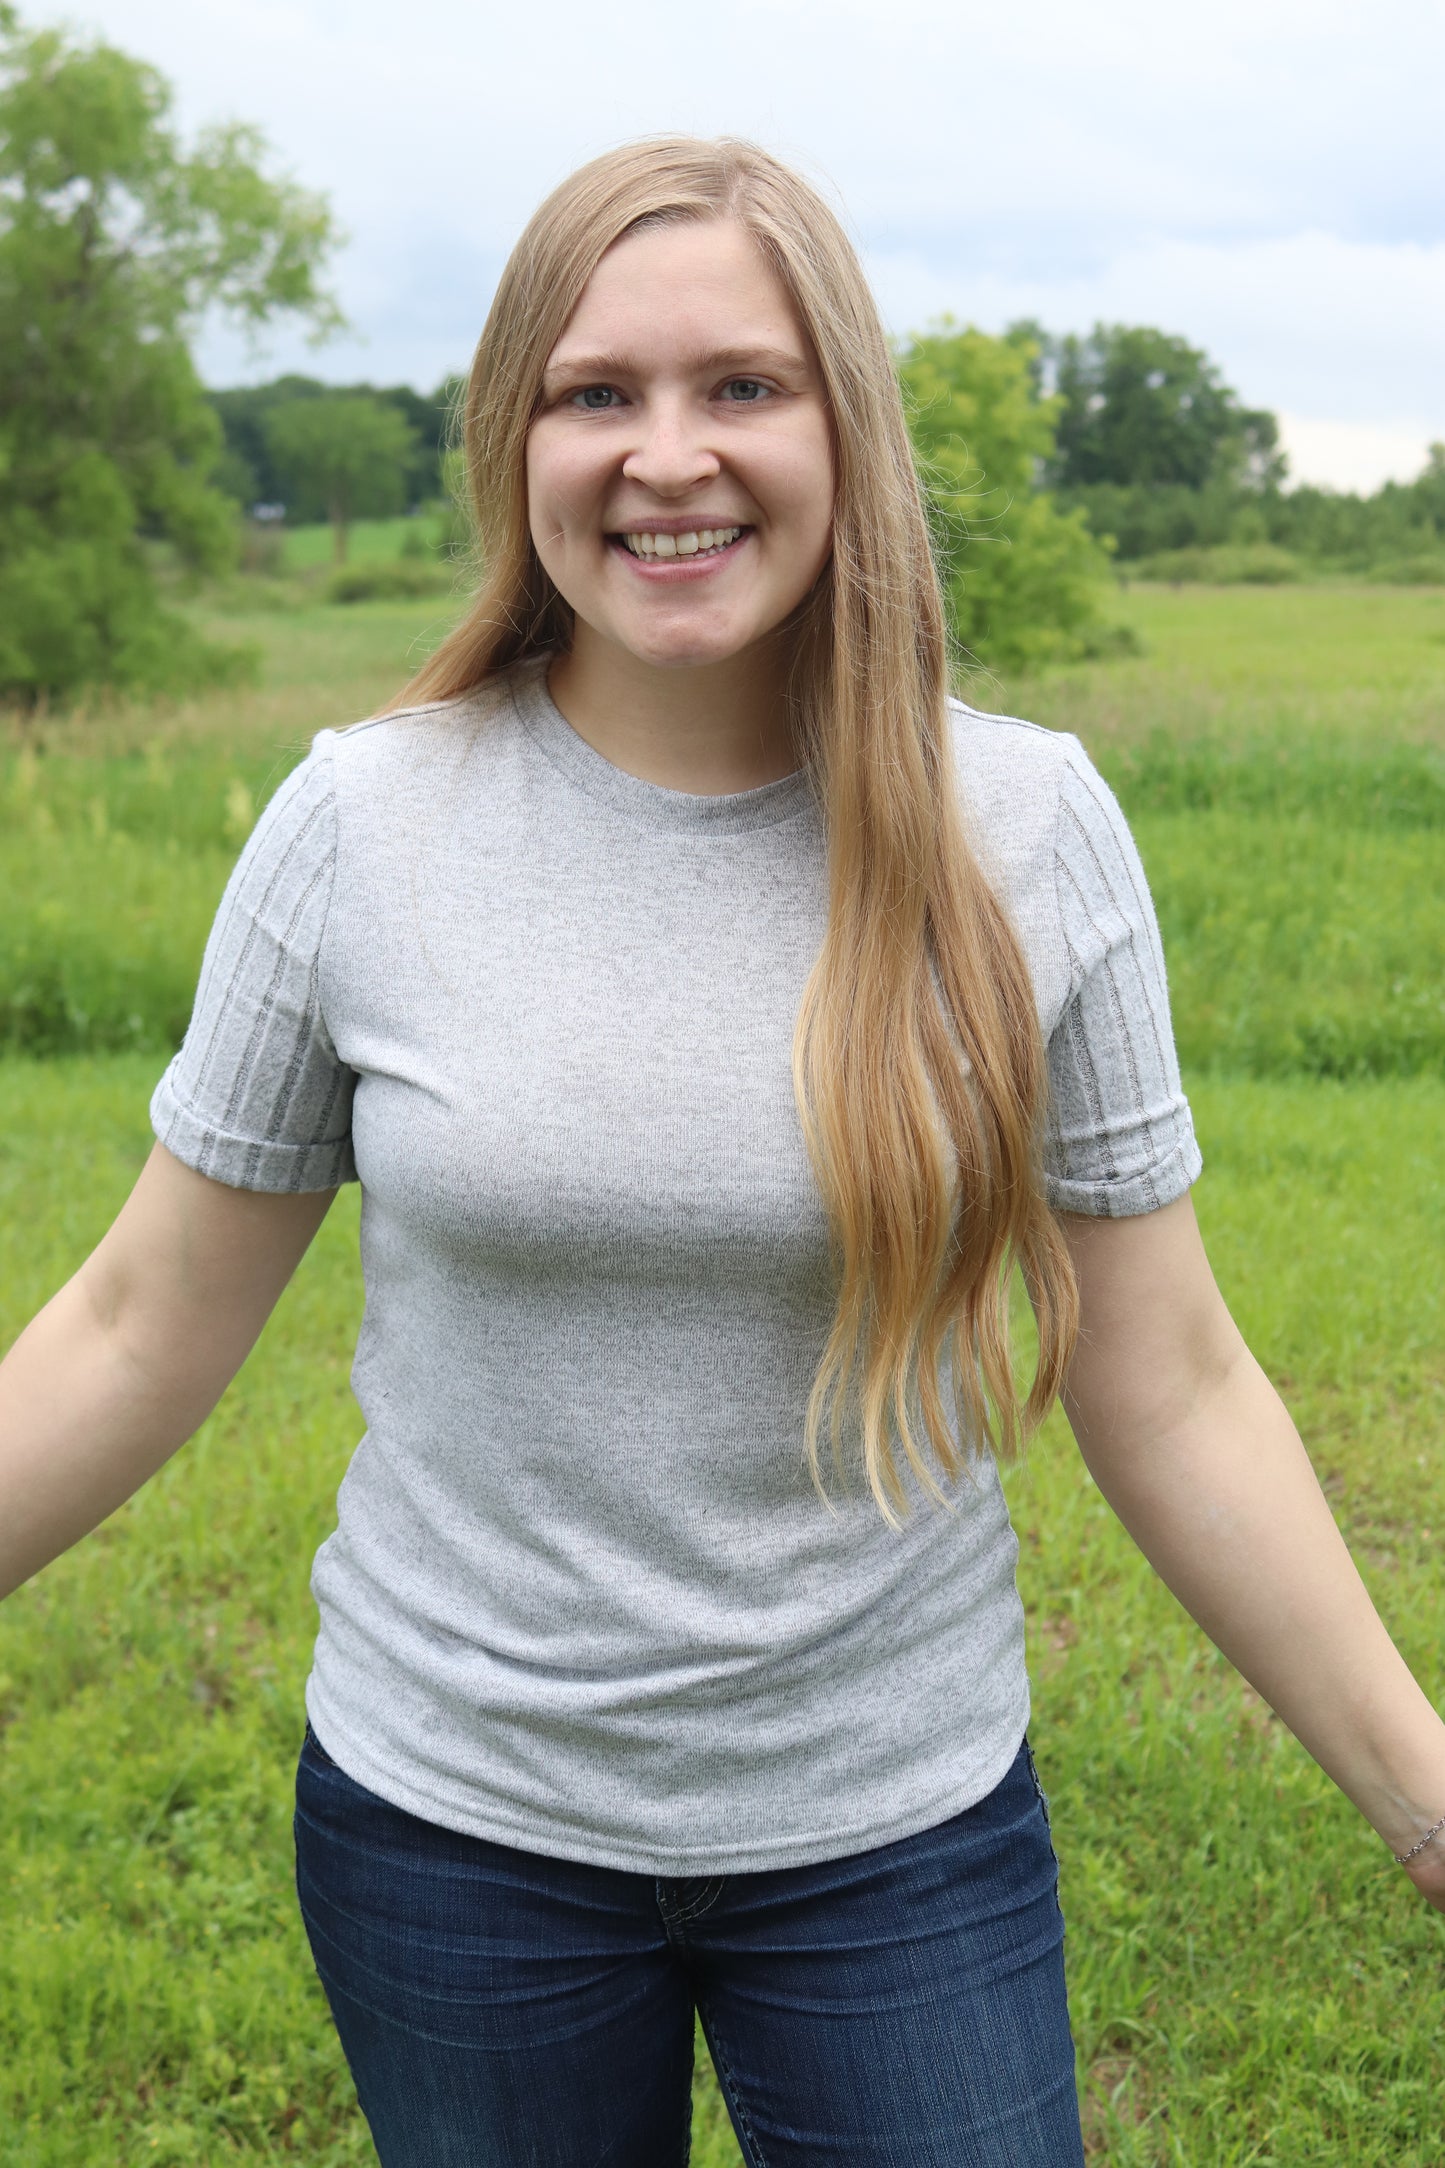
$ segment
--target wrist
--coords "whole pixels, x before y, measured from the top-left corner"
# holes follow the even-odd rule
[[[1445,1813],[1430,1827],[1426,1828],[1414,1842],[1403,1850],[1396,1850],[1393,1855],[1397,1864],[1403,1866],[1408,1865],[1420,1859],[1433,1847],[1437,1846],[1445,1853]]]

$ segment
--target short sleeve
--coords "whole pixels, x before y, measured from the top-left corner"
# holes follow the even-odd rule
[[[1055,859],[1058,902],[1071,991],[1047,1046],[1051,1102],[1044,1155],[1045,1191],[1054,1209],[1096,1217],[1128,1217],[1159,1209],[1185,1192],[1198,1177],[1202,1163],[1181,1081],[1171,1025],[1162,943],[1142,864],[1119,804],[1076,740],[1071,740],[1063,771]]]
[[[229,879],[208,939],[191,1020],[182,1045],[156,1087],[149,1110],[158,1141],[187,1165],[231,1187],[293,1193],[330,1188],[357,1177],[351,1143],[351,1106],[356,1076],[337,1056],[322,1009],[320,959],[337,866],[337,820],[330,732],[320,732],[308,757],[287,777],[264,809]]]

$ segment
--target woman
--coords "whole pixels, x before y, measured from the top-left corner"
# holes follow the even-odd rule
[[[1031,1755],[1015,1549],[995,1469],[1060,1390],[1092,1474],[1163,1577],[1445,1909],[1445,1732],[1369,1605],[1289,1420],[1214,1289],[1188,1199],[1200,1162],[1178,1080],[1154,915],[1123,819],[1077,742],[948,701],[940,603],[888,353],[858,266],[834,218],[798,177],[749,145],[666,139],[597,159],[542,205],[504,273],[469,382],[465,434],[485,572],[475,606],[390,713],[316,741],[265,811],[222,900],[186,1041],[154,1094],[157,1147],[114,1228],[0,1367],[4,1588],[17,1584],[110,1511],[198,1426],[248,1350],[341,1182],[360,1176],[367,1303],[352,1380],[368,1423],[312,1578],[321,1619],[298,1776],[297,1886],[319,1971],[385,2168],[461,2163],[682,2163],[696,2007],[749,2163],[1048,2164],[1081,2160],[1053,1849]],[[1020,1408],[1010,1368],[1005,1297],[1017,1262],[1039,1316],[1039,1374]]]

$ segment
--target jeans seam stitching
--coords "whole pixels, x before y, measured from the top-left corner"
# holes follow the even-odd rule
[[[698,2006],[710,2052],[727,2097],[733,2108],[751,2159],[749,2168],[768,2168],[768,2163],[745,2105],[725,2046],[706,2002],[699,1996]]]
[[[679,1925],[687,1926],[697,1921],[717,1900],[723,1889],[725,1877],[719,1876],[708,1881],[691,1904],[681,1909],[676,1915]]]

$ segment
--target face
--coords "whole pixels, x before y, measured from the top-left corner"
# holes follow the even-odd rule
[[[542,406],[527,441],[529,526],[541,562],[577,617],[577,651],[588,638],[613,643],[641,662],[665,668],[726,662],[767,637],[810,591],[830,552],[834,488],[830,435],[816,361],[786,291],[745,229],[730,220],[661,227],[626,237],[604,255],[547,363]]]

